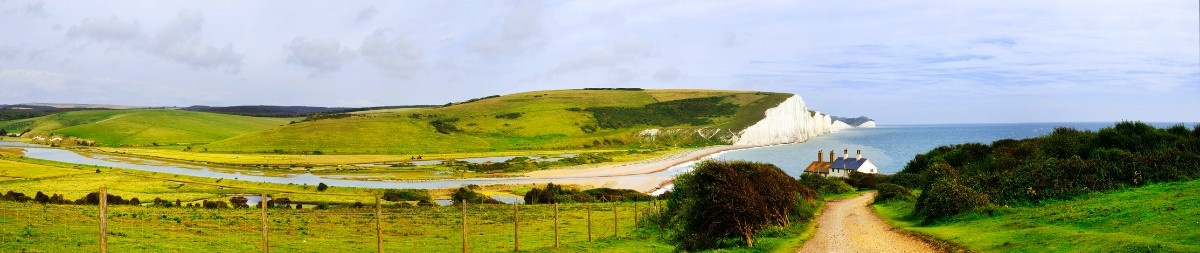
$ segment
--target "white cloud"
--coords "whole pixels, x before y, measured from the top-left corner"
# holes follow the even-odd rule
[[[302,66],[311,70],[311,76],[318,76],[326,73],[338,71],[341,67],[343,63],[353,58],[354,54],[352,50],[342,47],[338,41],[330,39],[310,39],[303,37],[297,37],[285,46],[288,52],[287,62]]]
[[[89,39],[97,41],[122,42],[130,41],[138,38],[141,32],[138,23],[132,21],[126,22],[118,20],[115,16],[106,19],[100,18],[87,18],[83,20],[77,25],[68,28],[66,34],[68,37]]]
[[[401,34],[396,34],[393,30],[379,29],[364,38],[362,45],[359,51],[366,61],[381,71],[391,76],[399,78],[408,78],[416,71],[423,67],[420,52],[415,49],[410,40]]]
[[[356,16],[356,21],[359,22],[365,22],[369,21],[373,19],[377,16],[379,11],[378,10],[375,6],[371,6],[360,10]]]
[[[4,69],[0,71],[0,87],[8,87],[9,89],[28,90],[32,88],[43,91],[59,92],[67,90],[67,76],[60,73],[48,71],[31,69]]]
[[[236,73],[240,71],[243,55],[234,50],[232,43],[227,43],[221,46],[202,37],[202,30],[204,22],[203,14],[197,11],[185,11],[179,12],[176,18],[165,27],[159,30],[147,44],[146,50],[154,55],[188,65],[194,68],[220,68],[229,73]]]
[[[540,46],[541,42],[537,40],[542,32],[543,3],[536,0],[519,0],[510,2],[511,8],[510,12],[503,16],[497,27],[492,27],[469,46],[471,50],[488,58],[493,58],[501,56],[510,56],[523,54],[527,51]]]
[[[654,55],[654,47],[646,40],[634,34],[629,34],[612,45],[602,46],[595,46],[572,58],[558,65],[545,74],[550,77],[558,77],[583,71],[596,70],[602,70],[606,72],[611,83],[627,83],[636,79],[643,74],[630,69],[636,65],[641,58],[649,57]]]

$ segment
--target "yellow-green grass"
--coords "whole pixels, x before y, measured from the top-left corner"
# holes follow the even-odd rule
[[[586,133],[581,127],[596,124],[589,111],[568,111],[569,108],[612,107],[639,107],[659,101],[655,97],[665,99],[688,98],[707,96],[730,96],[725,101],[743,106],[736,115],[718,118],[711,125],[682,127],[713,127],[728,128],[736,132],[762,118],[764,111],[787,98],[790,94],[731,91],[660,90],[654,91],[567,90],[555,90],[521,93],[443,107],[408,110],[391,113],[375,113],[352,117],[302,122],[251,134],[235,137],[202,146],[212,152],[303,152],[320,151],[326,154],[410,154],[478,152],[521,150],[562,150],[579,149],[596,141],[605,139],[620,140],[628,145],[642,141],[635,133],[648,128],[660,128],[655,125],[622,129],[602,129],[593,133]],[[433,120],[457,118],[456,126],[463,132],[447,134],[439,133],[429,122]],[[518,119],[507,119],[495,117],[507,113],[524,113]],[[412,114],[437,115],[436,118],[412,118]]]
[[[0,192],[11,190],[31,195],[39,191],[49,194],[62,194],[69,200],[79,199],[88,193],[97,191],[101,186],[108,188],[111,193],[127,199],[136,197],[143,201],[158,198],[173,200],[179,199],[185,202],[195,202],[203,200],[220,200],[227,201],[230,195],[267,193],[273,196],[288,197],[294,201],[310,203],[339,203],[370,202],[376,196],[381,194],[382,189],[375,189],[333,186],[323,192],[316,190],[316,185],[279,184],[198,177],[116,168],[89,166],[26,158],[10,155],[0,155],[0,162],[12,164],[11,169],[4,169],[5,172],[21,178],[5,178],[0,181]],[[513,189],[527,189],[535,186],[530,184],[483,185],[482,189],[485,195],[523,195],[525,192],[514,192]],[[449,199],[454,189],[435,189],[430,191],[432,197],[440,199]],[[46,173],[42,171],[54,171],[62,174],[49,177],[32,177]],[[393,179],[411,179],[409,178],[389,178]]]
[[[1200,208],[1200,180],[1186,182],[1162,183],[1136,188],[1086,195],[1072,200],[1047,202],[1040,205],[1028,207],[1001,207],[991,215],[976,213],[957,216],[947,221],[925,226],[920,225],[920,219],[909,216],[913,207],[913,202],[895,201],[873,205],[876,211],[895,226],[959,244],[975,251],[993,252],[1200,252]]]
[[[64,194],[67,199],[78,199],[102,186],[110,193],[128,199],[137,196],[144,204],[157,197],[169,200],[180,199],[185,203],[196,203],[200,200],[227,200],[230,195],[269,193],[274,197],[288,197],[294,201],[336,203],[342,205],[329,210],[270,209],[269,214],[270,239],[273,250],[298,251],[370,252],[375,250],[372,209],[348,209],[349,203],[360,202],[371,204],[379,190],[342,187],[333,187],[324,192],[315,191],[315,187],[223,180],[108,168],[95,173],[96,167],[82,166],[10,156],[3,156],[4,161],[74,170],[79,173],[51,179],[28,179],[0,182],[0,191],[13,190],[31,195],[37,191],[53,194]],[[109,249],[122,252],[164,251],[181,252],[239,252],[259,250],[261,223],[257,209],[231,209],[169,208],[145,206],[109,206]],[[87,205],[49,205],[0,201],[0,238],[10,238],[0,242],[0,252],[55,252],[69,250],[96,250],[97,207]],[[593,242],[587,242],[587,204],[564,204],[560,206],[561,250],[595,252],[671,252],[674,248],[655,226],[645,222],[639,230],[633,222],[635,204],[617,203],[620,238],[613,238],[613,203],[591,204]],[[457,252],[461,250],[461,210],[456,207],[395,208],[395,203],[385,202],[383,225],[386,250],[390,252]],[[468,239],[470,252],[499,252],[512,250],[512,205],[468,205]],[[543,252],[553,251],[553,205],[521,205],[521,251]],[[801,244],[812,229],[812,223],[797,223],[776,233],[758,236],[755,248],[720,249],[713,252],[782,252]],[[520,194],[532,185],[483,186],[480,192],[487,194]],[[652,212],[648,201],[636,204],[639,218]],[[447,197],[449,190],[436,190],[431,193],[437,198]]]
[[[39,179],[57,177],[68,175],[86,173],[76,169],[64,168],[42,165],[17,162],[5,160],[0,160],[0,181],[5,181],[27,179]]]
[[[251,252],[261,250],[261,219],[258,209],[218,209],[110,206],[107,217],[108,247],[111,252]],[[0,201],[0,237],[7,238],[0,243],[0,252],[33,252],[97,251],[97,206],[77,205],[48,205]],[[329,210],[272,209],[268,211],[269,241],[273,252],[376,252],[376,240],[374,210],[340,207]],[[456,206],[440,207],[393,208],[390,204],[383,212],[384,249],[388,252],[462,252],[462,210]],[[614,242],[639,240],[630,236],[635,231],[632,204],[622,203],[618,208],[619,239],[613,239],[613,205],[595,204],[592,209],[592,233],[596,242],[587,242],[587,208],[581,204],[564,204],[559,207],[560,244],[566,249],[583,248],[607,248]],[[506,252],[514,250],[512,205],[468,205],[466,215],[468,247],[469,252]],[[554,247],[554,207],[550,205],[522,205],[520,215],[520,246],[523,251],[551,251]],[[670,248],[660,245],[654,248],[653,252],[668,252]],[[644,250],[629,251],[617,250],[621,252],[648,252]]]
[[[32,129],[31,134],[68,136],[94,141],[98,144],[106,146],[130,145],[134,146],[167,145],[188,145],[208,143],[244,134],[280,126],[288,123],[290,119],[276,118],[264,118],[164,109],[141,109],[137,110],[90,110],[59,113],[36,118],[5,122],[0,122],[0,127],[11,131],[20,131],[24,128]]]
[[[115,148],[101,147],[103,148],[86,149],[84,151],[132,156],[141,156],[191,162],[203,162],[236,165],[299,165],[303,164],[320,165],[343,164],[379,163],[388,162],[406,162],[415,161],[414,155],[391,155],[387,154],[373,155],[360,154],[356,155],[336,154],[314,155],[290,154],[253,154],[209,153],[196,151],[186,152],[178,148]],[[423,160],[433,160],[456,159],[479,157],[516,156],[551,156],[565,154],[575,154],[585,152],[608,152],[621,150],[597,149],[599,150],[563,150],[519,151],[475,152],[435,154],[420,154]]]

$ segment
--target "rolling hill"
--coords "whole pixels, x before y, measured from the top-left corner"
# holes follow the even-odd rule
[[[691,90],[640,90],[586,89],[541,91],[486,97],[440,107],[369,113],[323,115],[285,126],[214,142],[203,147],[212,152],[360,154],[410,154],[517,150],[542,150],[595,148],[618,149],[661,145],[692,146],[727,144],[731,135],[763,119],[765,109],[775,107],[793,94],[735,91]],[[658,130],[651,139],[640,133],[649,128]]]
[[[244,134],[280,126],[287,123],[292,119],[270,118],[261,118],[166,109],[139,109],[135,110],[89,110],[58,113],[35,118],[0,122],[0,128],[18,133],[26,129],[32,130],[25,137],[56,135],[79,138],[92,141],[103,146],[124,146],[179,145],[208,143]]]

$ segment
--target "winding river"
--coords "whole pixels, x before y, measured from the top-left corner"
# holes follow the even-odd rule
[[[342,179],[337,178],[351,175],[331,175],[323,177],[308,173],[283,176],[269,176],[216,167],[186,164],[157,160],[123,157],[121,159],[135,162],[127,162],[110,159],[105,155],[96,155],[86,156],[70,150],[43,147],[17,142],[0,142],[0,146],[17,147],[24,149],[26,157],[47,160],[91,166],[121,168],[191,176],[284,184],[304,184],[315,185],[321,183],[333,186],[373,188],[405,188],[424,189],[455,188],[473,184],[479,185],[528,183],[543,183],[574,179],[573,177],[548,178],[488,178],[415,181],[381,181]],[[692,163],[684,163],[666,170],[649,174],[606,177],[615,180],[638,177],[676,175],[687,171]]]

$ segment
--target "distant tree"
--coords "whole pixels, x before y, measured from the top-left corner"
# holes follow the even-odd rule
[[[457,204],[464,201],[471,203],[484,203],[486,199],[491,199],[484,195],[477,192],[473,191],[466,187],[462,187],[455,191],[452,195],[452,201]]]
[[[133,198],[131,198],[128,202],[129,205],[139,205],[141,204],[139,199],[135,197]]]
[[[322,182],[323,183],[319,183],[318,187],[317,185],[317,190],[322,192],[328,189],[329,187],[329,186],[325,184]]]
[[[432,200],[428,190],[422,189],[386,189],[383,195],[382,199],[389,201],[411,201]]]
[[[40,191],[38,191],[35,195],[34,199],[32,199],[36,202],[44,204],[50,202],[50,198],[42,192]]]
[[[8,132],[6,130],[2,129],[0,129],[0,136],[7,136],[8,134]]]
[[[242,196],[232,196],[229,201],[234,208],[248,208],[248,200],[246,197]]]

